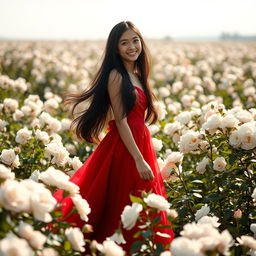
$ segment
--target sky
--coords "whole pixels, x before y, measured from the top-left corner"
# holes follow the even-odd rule
[[[119,22],[127,20],[132,21],[139,29],[144,37],[151,38],[162,38],[168,36],[173,38],[206,37],[219,36],[222,32],[237,33],[244,35],[256,35],[256,0],[0,0],[0,38],[17,39],[65,39],[69,40],[100,39],[106,39],[113,26]]]

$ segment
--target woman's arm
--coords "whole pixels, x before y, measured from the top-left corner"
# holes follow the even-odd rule
[[[122,103],[121,96],[122,76],[115,70],[111,70],[108,81],[108,91],[115,119],[115,121],[118,131],[123,142],[135,161],[137,168],[141,178],[147,180],[153,179],[154,177],[153,173],[150,167],[146,162],[143,157],[134,139],[126,118],[122,118],[123,108]]]

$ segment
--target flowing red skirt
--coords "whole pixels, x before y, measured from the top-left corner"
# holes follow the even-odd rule
[[[166,198],[166,192],[153,147],[149,131],[144,122],[144,115],[146,107],[146,98],[144,92],[138,87],[138,100],[132,110],[127,117],[128,123],[136,143],[146,162],[150,165],[155,177],[153,181],[146,181],[140,178],[135,162],[131,155],[124,144],[119,134],[114,120],[110,121],[107,134],[95,150],[85,162],[82,167],[78,169],[70,179],[74,183],[80,187],[80,193],[83,198],[87,200],[91,208],[91,213],[88,215],[89,219],[88,224],[92,224],[94,232],[90,234],[89,238],[101,242],[112,235],[119,226],[121,222],[121,213],[126,205],[131,205],[130,194],[137,196],[141,196],[141,191],[152,192],[162,196]],[[54,195],[58,202],[61,202],[61,209],[64,218],[69,214],[73,207],[73,202],[69,197],[63,198],[63,190],[58,190]],[[129,231],[123,230],[124,237],[127,243],[122,246],[128,253],[133,242],[137,240],[132,237],[139,229],[136,227]],[[160,232],[169,234],[171,238],[163,238],[156,236],[155,242],[160,242],[164,245],[169,244],[174,236],[173,232],[171,228],[160,228]],[[75,226],[82,227],[85,223],[76,212],[64,220],[74,222]],[[159,214],[161,217],[161,224],[166,225],[170,224],[167,219],[166,212],[161,211]]]

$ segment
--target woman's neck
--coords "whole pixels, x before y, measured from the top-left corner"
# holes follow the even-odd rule
[[[135,62],[124,62],[125,69],[126,69],[128,73],[132,73],[133,75],[135,68],[134,69],[135,66]]]

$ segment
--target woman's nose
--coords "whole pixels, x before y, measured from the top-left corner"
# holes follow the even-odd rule
[[[136,46],[132,43],[129,44],[129,49],[134,49],[135,47]]]

